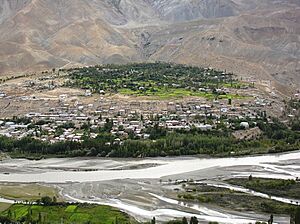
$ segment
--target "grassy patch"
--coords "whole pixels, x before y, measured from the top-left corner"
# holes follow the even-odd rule
[[[53,188],[35,184],[0,184],[0,197],[1,197],[14,200],[20,200],[24,201],[26,200],[30,201],[34,201],[41,198],[41,197],[46,196],[54,197],[54,196],[58,198],[59,196],[57,191]]]
[[[12,216],[9,218],[15,218],[13,219],[18,220],[27,215],[29,210],[28,211],[28,207],[21,205],[14,205],[8,209],[3,213],[7,215],[5,216]]]
[[[75,212],[75,211],[77,207],[77,205],[69,205],[65,210],[65,212],[73,212],[71,213]]]
[[[178,199],[185,201],[191,201],[201,203],[213,204],[213,205],[232,209],[238,211],[249,211],[262,212],[274,214],[285,214],[289,215],[293,213],[297,206],[287,204],[269,199],[254,196],[244,193],[234,191],[222,188],[213,187],[200,185],[193,185],[185,187],[190,191],[178,194]]]
[[[142,63],[140,64],[116,65],[108,65],[85,68],[68,69],[70,79],[65,84],[66,86],[77,87],[84,89],[88,89],[95,93],[103,92],[108,93],[119,93],[124,95],[145,96],[154,97],[158,99],[162,99],[178,98],[192,96],[210,98],[216,98],[218,88],[220,94],[226,94],[222,88],[225,87],[238,89],[243,87],[233,74],[223,72],[212,69],[164,63]],[[234,98],[237,96],[231,96],[223,95],[219,97],[225,98],[229,97]]]
[[[207,93],[199,91],[195,91],[187,89],[181,88],[165,88],[161,87],[163,88],[155,88],[153,92],[149,90],[145,91],[136,90],[136,91],[126,88],[119,89],[118,92],[123,95],[140,96],[152,97],[157,99],[164,100],[175,98],[194,97],[200,97],[209,99],[213,99],[217,98],[222,99],[239,99],[243,98],[243,96],[232,94],[222,95],[218,95],[211,93]]]
[[[228,183],[241,186],[260,192],[275,196],[283,197],[287,197],[295,199],[300,199],[300,182],[298,182],[294,180],[285,180],[275,179],[253,178],[235,178],[237,179],[233,179],[227,180]]]
[[[51,206],[31,205],[15,204],[5,211],[0,213],[0,216],[6,217],[14,221],[28,220],[32,222],[45,223],[61,223],[62,220],[64,224],[74,223],[79,224],[83,223],[106,224],[111,224],[117,222],[122,224],[124,223],[128,224],[132,223],[136,223],[134,220],[124,213],[111,207],[107,206],[100,206],[83,204],[75,205],[70,205],[62,206],[64,205]]]

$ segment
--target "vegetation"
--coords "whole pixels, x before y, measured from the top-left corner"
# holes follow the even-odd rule
[[[128,215],[108,206],[101,206],[85,204],[70,204],[60,203],[62,204],[45,205],[41,205],[15,204],[5,211],[0,213],[0,223],[2,219],[2,223],[32,223],[47,224],[64,223],[66,224],[71,223],[84,224],[88,223],[99,224],[126,224],[137,223],[132,219]]]
[[[5,224],[12,224],[16,223],[33,224],[63,223],[90,224],[138,224],[138,222],[124,213],[118,210],[108,206],[103,206],[88,204],[71,203],[63,202],[58,202],[55,196],[52,198],[48,196],[44,196],[36,201],[24,204],[20,203],[11,205],[10,204],[0,203],[0,223]],[[183,216],[182,220],[174,220],[165,223],[168,224],[198,224],[198,219],[195,217],[191,217],[189,223],[187,218]],[[156,218],[153,217],[149,224],[156,224]]]
[[[251,178],[240,178],[227,180],[228,183],[235,185],[243,186],[243,187],[267,194],[276,196],[287,197],[294,199],[300,199],[300,182],[293,180],[272,179],[256,178],[252,177],[254,178],[249,177]]]
[[[291,216],[291,223],[300,223],[300,206],[292,205],[272,200],[267,198],[263,198],[232,190],[225,188],[210,186],[203,184],[196,184],[192,181],[182,184],[184,191],[179,193],[177,196],[180,200],[187,201],[192,201],[200,203],[205,203],[212,204],[226,208],[229,208],[238,211],[245,212],[253,211],[267,213],[271,214],[269,219],[264,223],[272,223],[273,215],[280,214],[285,214]],[[271,195],[276,195],[280,197],[289,197],[293,195],[295,198],[299,198],[299,182],[292,180],[278,180],[259,178],[254,178],[250,175],[248,179],[231,179],[227,181],[231,184],[237,184],[261,192],[268,193]]]
[[[229,208],[234,210],[243,212],[248,211],[262,212],[272,214],[285,214],[290,215],[293,217],[296,210],[297,206],[291,205],[276,201],[255,196],[223,188],[219,188],[205,185],[189,185],[185,187],[186,192],[180,193],[178,194],[178,198],[184,201],[192,201],[200,203],[207,203],[212,204],[223,207],[228,209]]]
[[[294,213],[293,219],[295,224],[300,224],[300,207],[299,205]]]
[[[184,216],[181,220],[177,219],[179,220],[172,220],[164,223],[167,224],[198,224],[199,222],[197,218],[197,217],[194,216],[189,219],[189,220],[185,217]],[[153,224],[157,223],[155,221],[155,219],[154,217],[150,223]],[[209,222],[209,224],[218,224],[218,222]]]
[[[299,149],[300,145],[300,133],[289,129],[288,127],[276,120],[269,122],[261,120],[257,121],[259,127],[265,133],[260,140],[238,140],[232,137],[230,130],[225,129],[203,132],[195,128],[191,130],[187,131],[168,132],[162,128],[155,126],[146,130],[150,135],[150,139],[139,139],[134,136],[129,134],[129,139],[125,139],[121,144],[115,141],[115,137],[110,132],[112,126],[109,119],[103,128],[99,128],[97,138],[93,139],[86,136],[82,142],[73,142],[69,141],[54,143],[44,142],[28,137],[21,139],[16,139],[4,137],[0,137],[0,150],[9,154],[14,157],[27,157],[42,158],[46,156],[64,156],[73,157],[77,156],[126,157],[141,157],[172,156],[187,155],[204,154],[216,156],[244,155],[258,153],[271,153],[295,150]],[[89,124],[84,131],[89,132]]]
[[[183,65],[179,65],[167,63],[158,62],[156,63],[145,63],[121,65],[107,65],[91,67],[77,68],[68,70],[71,80],[65,84],[72,87],[77,87],[90,90],[97,93],[118,93],[127,95],[144,96],[153,96],[162,99],[166,99],[174,97],[197,96],[211,98],[226,98],[239,97],[241,96],[229,95],[224,92],[218,92],[217,89],[222,87],[239,88],[243,86],[235,80],[233,74],[229,74],[219,71],[211,69],[207,69]]]
[[[14,157],[22,156],[29,157],[34,155],[41,158],[48,155],[59,156],[95,156],[126,157],[136,157],[140,156],[144,157],[167,156],[192,155],[198,154],[221,155],[228,155],[232,152],[236,152],[236,155],[244,153],[244,154],[248,154],[252,152],[259,152],[261,147],[265,148],[264,142],[254,141],[239,141],[231,137],[220,137],[209,134],[188,134],[172,133],[166,135],[166,137],[155,140],[144,140],[138,139],[134,140],[130,139],[124,141],[122,145],[118,144],[114,144],[114,137],[107,135],[101,135],[94,139],[85,139],[82,143],[69,141],[52,144],[29,138],[25,138],[18,140],[4,137],[0,137],[0,145],[2,150],[9,153]]]

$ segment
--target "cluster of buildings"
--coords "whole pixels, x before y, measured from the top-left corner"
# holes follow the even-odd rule
[[[111,134],[115,136],[116,141],[122,141],[132,135],[138,138],[142,138],[146,139],[150,137],[148,129],[156,125],[169,131],[182,130],[188,131],[193,128],[197,128],[206,131],[216,129],[221,122],[228,128],[232,128],[231,121],[235,120],[256,119],[262,116],[266,116],[266,108],[271,105],[271,102],[257,97],[253,99],[245,100],[234,99],[229,101],[228,99],[216,100],[209,100],[194,98],[184,101],[140,101],[126,101],[114,100],[103,97],[94,100],[93,103],[85,103],[77,101],[70,101],[67,94],[59,95],[59,106],[54,108],[49,108],[44,112],[31,112],[24,115],[29,122],[26,124],[22,123],[17,123],[11,120],[0,120],[0,135],[9,137],[22,138],[26,136],[30,136],[45,141],[53,142],[64,141],[81,141],[83,137],[87,135],[91,138],[96,138],[100,130],[108,126]],[[246,120],[239,124],[244,129],[250,129],[249,124]]]
[[[236,94],[237,98],[216,100],[193,97],[186,99],[168,100],[149,100],[132,97],[116,98],[105,95],[104,91],[94,95],[89,89],[85,91],[72,89],[66,94],[62,93],[63,78],[56,75],[50,75],[31,80],[26,80],[20,88],[16,85],[6,84],[1,87],[8,92],[0,91],[0,105],[3,109],[0,113],[0,135],[17,138],[22,138],[26,136],[30,136],[45,141],[53,142],[64,141],[81,141],[87,135],[91,138],[96,138],[100,130],[109,126],[110,133],[119,141],[133,136],[146,139],[150,137],[149,130],[155,125],[170,131],[183,130],[187,131],[193,128],[208,131],[222,127],[237,129],[236,122],[240,128],[250,130],[248,135],[240,131],[234,136],[241,139],[259,135],[257,128],[252,130],[247,120],[255,120],[261,117],[278,116],[284,111],[282,100],[262,94],[255,88],[229,90],[225,89],[216,90],[233,96]],[[18,113],[17,117],[25,117],[28,122],[18,122],[13,119],[5,119],[12,112],[16,113],[22,107],[22,112]],[[60,94],[45,94],[52,91]],[[212,90],[204,89],[198,89],[204,92]],[[24,90],[31,92],[31,94],[24,94]],[[12,96],[11,92],[21,92]]]

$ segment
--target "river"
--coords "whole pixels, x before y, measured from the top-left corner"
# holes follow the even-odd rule
[[[72,164],[68,159],[68,163],[64,163],[64,159],[55,159],[55,164],[52,159],[40,161],[27,161],[24,164],[24,160],[8,160],[0,164],[0,170],[7,170],[8,168],[20,170],[25,169],[27,173],[20,173],[0,174],[0,181],[7,182],[20,182],[25,183],[32,182],[55,183],[78,182],[105,181],[119,179],[142,179],[149,178],[153,179],[168,176],[186,173],[216,167],[249,166],[259,166],[265,170],[259,173],[259,176],[267,176],[271,175],[275,178],[293,178],[300,177],[300,164],[295,164],[292,169],[284,164],[278,164],[276,163],[300,159],[300,151],[291,153],[244,157],[234,158],[214,158],[208,159],[188,157],[172,158],[162,158],[135,160],[131,161],[126,160],[124,163],[135,165],[155,164],[155,167],[150,167],[138,169],[107,168],[100,166],[104,163],[107,164],[107,159],[96,159],[84,160],[85,163],[78,163],[78,159],[74,159]],[[80,171],[83,167],[86,169],[96,171]],[[111,163],[116,163],[116,160],[111,160]],[[69,171],[69,170],[79,169],[79,171]],[[244,174],[240,171],[240,175]],[[42,163],[42,166],[37,165]]]
[[[132,159],[104,159],[100,158],[48,159],[40,161],[32,161],[21,159],[0,161],[0,182],[34,183],[33,182],[53,185],[61,187],[63,195],[69,200],[74,201],[112,205],[125,211],[142,221],[146,220],[154,216],[160,221],[168,220],[172,218],[196,215],[201,221],[217,221],[221,223],[248,223],[257,220],[265,220],[268,216],[261,214],[246,214],[209,207],[194,205],[185,205],[173,199],[167,198],[158,180],[178,179],[215,180],[221,177],[231,177],[248,176],[274,178],[294,179],[300,176],[300,151],[290,152],[290,153],[230,158],[207,158],[187,157]],[[289,223],[288,217],[280,216],[274,218],[276,223]],[[272,199],[289,203],[290,199],[277,198]],[[268,197],[257,192],[251,192],[256,196]],[[238,188],[239,191],[248,192],[248,189]],[[230,189],[234,186],[226,186]]]

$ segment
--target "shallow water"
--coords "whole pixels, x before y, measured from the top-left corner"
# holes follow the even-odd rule
[[[105,183],[116,180],[122,185],[122,181],[135,180],[138,186],[140,180],[153,179],[158,179],[166,177],[172,177],[177,178],[180,176],[185,178],[210,179],[215,180],[221,177],[227,176],[236,177],[248,177],[251,173],[253,177],[279,178],[282,179],[294,179],[300,176],[300,151],[290,153],[243,157],[239,158],[211,158],[207,159],[192,157],[160,158],[134,159],[110,159],[92,158],[60,159],[48,159],[39,161],[19,160],[8,160],[0,162],[0,182],[39,183],[58,184],[64,188],[65,196],[72,201],[111,205],[120,209],[132,215],[139,220],[145,221],[150,219],[155,216],[159,222],[185,216],[188,217],[197,216],[199,220],[207,222],[214,221],[221,223],[253,223],[258,220],[267,221],[268,215],[257,214],[253,213],[249,214],[245,214],[233,211],[231,212],[218,208],[210,208],[193,204],[186,204],[173,199],[168,198],[162,195],[155,194],[143,189],[151,197],[162,202],[158,204],[152,200],[151,204],[148,208],[142,205],[137,201],[125,202],[120,196],[113,199],[105,200],[94,192],[87,191],[77,195],[78,189],[82,189],[86,183],[100,183],[100,186]],[[233,186],[226,187],[263,197],[270,197],[264,194]],[[289,223],[289,217],[276,216],[276,223]],[[68,193],[68,186],[72,183],[78,183],[78,188],[72,191],[77,194]],[[274,200],[291,203],[290,199],[275,197],[271,197]],[[136,193],[133,189],[130,194]]]
[[[243,224],[254,223],[257,221],[265,221],[264,217],[258,215],[252,214],[245,214],[241,213],[237,214],[232,214],[225,212],[219,212],[216,210],[211,209],[204,206],[200,206],[195,204],[187,204],[179,201],[154,194],[150,194],[154,197],[171,205],[180,206],[176,209],[166,208],[161,208],[157,209],[149,210],[132,205],[115,199],[108,202],[98,201],[96,197],[94,200],[86,200],[78,199],[67,195],[65,196],[73,201],[76,201],[82,203],[88,203],[106,205],[112,206],[124,211],[136,217],[138,221],[144,222],[152,219],[152,217],[156,217],[156,221],[165,221],[176,218],[196,216],[200,222],[215,222],[233,224]],[[274,224],[280,223],[283,224],[288,224],[289,220],[284,217],[276,217],[277,221],[275,220]],[[188,208],[191,210],[189,212],[179,209],[182,208]]]
[[[0,174],[0,181],[5,182],[20,182],[24,183],[32,182],[55,183],[80,182],[103,181],[119,179],[144,179],[149,178],[153,179],[173,175],[196,171],[214,167],[247,166],[247,165],[258,166],[264,168],[264,172],[259,173],[267,175],[272,172],[272,178],[276,178],[276,174],[278,174],[278,178],[295,178],[300,176],[300,172],[298,168],[291,171],[291,168],[280,164],[274,164],[281,162],[291,160],[300,159],[300,151],[296,152],[283,154],[279,155],[275,154],[271,155],[245,157],[239,158],[218,158],[204,159],[189,157],[150,159],[132,161],[131,164],[141,165],[140,164],[150,163],[161,164],[154,167],[138,169],[122,170],[109,169],[93,171],[70,171],[65,169],[64,159],[56,159],[55,161],[59,163],[54,168],[51,159],[37,162],[41,164],[42,162],[44,167],[39,168],[35,161],[28,161],[24,164],[19,164],[17,168],[15,164],[18,163],[14,160],[8,161],[0,164],[0,170],[5,168],[20,169],[18,170],[26,169],[27,172],[23,173]],[[71,161],[68,159],[67,164],[69,169],[77,169],[85,167],[87,163],[93,163],[88,168],[99,167],[99,164],[108,163],[108,159],[94,159],[88,160],[86,159],[82,162],[78,163],[78,160]],[[109,160],[113,163],[115,163],[115,160]]]
[[[13,200],[5,199],[0,197],[0,203],[4,203],[13,204],[16,202]]]

